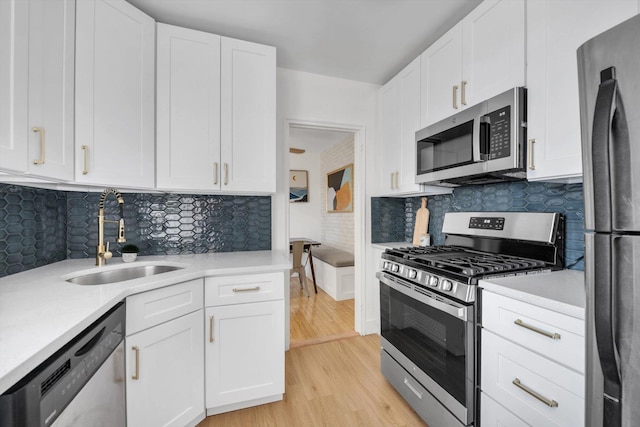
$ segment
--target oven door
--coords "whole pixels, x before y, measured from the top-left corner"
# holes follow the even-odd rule
[[[383,349],[407,371],[457,418],[466,426],[473,421],[475,409],[475,342],[474,307],[459,303],[387,273],[381,272],[377,274],[380,281],[381,341]]]

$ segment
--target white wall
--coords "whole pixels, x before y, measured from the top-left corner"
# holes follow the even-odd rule
[[[322,152],[320,164],[321,174],[319,181],[324,185],[321,185],[321,197],[325,202],[320,211],[321,221],[322,243],[333,246],[354,254],[354,241],[355,237],[354,232],[354,212],[340,212],[328,213],[326,207],[327,190],[326,181],[326,174],[348,165],[354,163],[354,138],[352,136],[342,142],[337,144]]]
[[[272,198],[272,249],[288,250],[289,226],[289,155],[284,151],[289,149],[285,141],[285,132],[289,122],[309,122],[336,125],[345,124],[345,129],[356,132],[355,146],[354,177],[356,188],[372,178],[372,171],[366,169],[366,163],[373,164],[373,149],[375,133],[375,114],[378,85],[318,75],[304,72],[278,68],[277,73],[277,114],[278,170],[280,174],[278,178],[277,193]],[[354,201],[356,216],[354,227],[354,238],[357,243],[354,248],[355,266],[356,315],[355,326],[357,331],[363,333],[377,332],[379,325],[379,315],[375,307],[376,291],[371,285],[366,290],[365,281],[370,275],[365,272],[374,267],[364,258],[370,242],[370,227],[367,213],[370,209],[370,202],[363,190]]]
[[[290,154],[290,170],[306,170],[308,173],[308,183],[309,187],[308,198],[308,202],[289,203],[290,220],[289,229],[290,233],[290,237],[305,237],[322,242],[321,210],[324,205],[324,200],[321,193],[322,192],[320,164],[320,153],[314,153],[308,151],[302,154]]]

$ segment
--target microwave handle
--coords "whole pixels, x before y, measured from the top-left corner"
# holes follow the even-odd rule
[[[488,116],[480,115],[474,120],[472,141],[473,145],[473,156],[474,162],[486,161],[490,159],[490,120]]]

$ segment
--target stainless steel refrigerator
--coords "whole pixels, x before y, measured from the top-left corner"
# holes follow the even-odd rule
[[[585,273],[587,297],[586,318],[586,410],[585,418],[587,426],[621,426],[630,427],[640,425],[640,14],[588,41],[578,49],[578,66],[582,136],[585,207]]]

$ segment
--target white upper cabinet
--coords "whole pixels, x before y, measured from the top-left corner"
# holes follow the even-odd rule
[[[604,0],[582,1],[578,3],[571,0],[537,0],[527,2],[527,72],[528,94],[528,125],[529,153],[527,176],[529,180],[581,180],[582,172],[579,98],[576,52],[579,46],[594,36],[638,13],[638,0],[618,0],[614,2]]]
[[[422,127],[430,125],[459,111],[514,87],[525,85],[525,11],[524,0],[486,0],[422,54]]]
[[[221,48],[221,189],[225,191],[240,192],[276,192],[276,49],[273,47],[222,37]]]
[[[232,39],[188,29],[158,24],[157,83],[157,188],[162,189],[178,189],[244,193],[262,193],[275,192],[275,107],[275,48]]]
[[[422,88],[421,86],[422,107],[421,126],[424,127],[452,115],[460,109],[459,95],[462,78],[462,22],[451,29],[426,50],[421,56]]]
[[[377,102],[377,131],[376,170],[380,171],[376,178],[377,183],[376,194],[386,196],[416,194],[427,192],[433,194],[451,191],[442,187],[424,186],[415,183],[416,175],[416,155],[415,132],[420,129],[421,103],[420,89],[421,85],[421,66],[420,57],[416,59],[406,67],[379,90]]]
[[[76,69],[75,182],[123,187],[155,188],[155,140],[154,133],[155,103],[155,23],[153,19],[123,0],[83,0],[77,2],[76,49]]]
[[[157,172],[157,187],[161,189],[220,190],[220,36],[194,30],[163,24],[157,24]]]
[[[0,55],[2,59],[0,67],[0,155],[0,167],[5,170],[29,174],[50,179],[68,181],[73,180],[74,68],[75,1],[70,0],[0,1]]]
[[[0,1],[0,167],[4,170],[23,172],[27,171],[28,148],[27,144],[28,110],[27,98],[28,90],[28,28],[29,10],[28,3],[21,0]]]

